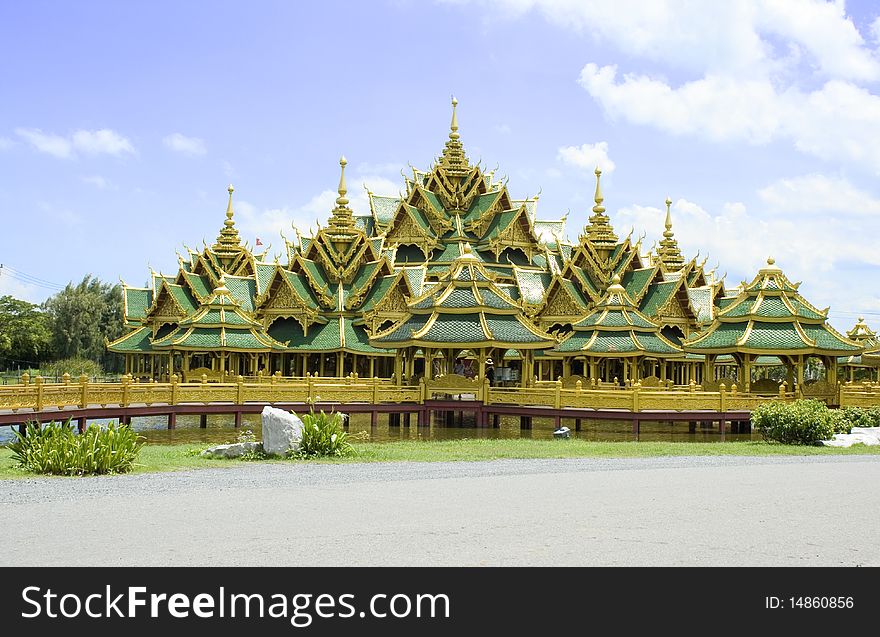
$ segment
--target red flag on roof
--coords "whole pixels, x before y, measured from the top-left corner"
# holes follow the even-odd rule
[[[263,244],[260,238],[256,238],[256,241],[255,245],[258,246],[262,246]]]

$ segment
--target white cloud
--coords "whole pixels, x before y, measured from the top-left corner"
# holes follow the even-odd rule
[[[835,80],[829,81],[819,89],[806,93],[794,87],[779,91],[769,79],[742,80],[721,76],[709,76],[673,87],[663,81],[644,76],[626,75],[618,81],[615,66],[600,67],[589,62],[582,70],[579,83],[602,105],[609,117],[622,117],[634,123],[651,125],[674,134],[691,134],[715,141],[742,140],[755,144],[762,144],[778,139],[788,139],[801,151],[826,159],[865,162],[873,172],[880,173],[880,97],[852,84]]]
[[[37,151],[55,156],[59,158],[69,158],[73,156],[73,147],[70,140],[61,136],[43,133],[41,129],[26,129],[20,128],[15,131],[17,135],[33,146]]]
[[[558,159],[567,164],[591,171],[598,167],[606,174],[613,172],[615,168],[615,164],[608,154],[608,143],[603,141],[592,144],[583,144],[580,146],[572,146],[562,147],[558,149]]]
[[[493,127],[496,132],[503,135],[509,135],[512,131],[511,127],[505,123],[497,124]]]
[[[13,141],[9,139],[4,137],[0,137],[0,151],[9,149],[14,145]]]
[[[15,131],[17,135],[29,143],[37,151],[60,158],[73,158],[79,153],[90,155],[107,154],[117,156],[127,153],[136,154],[135,148],[128,139],[112,130],[108,129],[92,130],[77,130],[67,137],[49,133],[45,133],[40,129],[30,129],[20,128]]]
[[[538,12],[551,24],[590,36],[627,54],[686,69],[738,75],[742,77],[752,76],[760,68],[783,72],[786,66],[804,59],[820,74],[856,80],[875,80],[880,78],[880,63],[846,14],[843,2],[828,3],[821,0],[729,0],[725,2],[694,2],[690,0],[618,0],[612,3],[604,0],[476,0],[482,4],[501,8],[490,15],[494,21],[503,16],[518,18],[532,11]],[[465,4],[467,0],[456,0],[456,4]]]
[[[262,209],[246,201],[235,201],[236,221],[243,233],[247,236],[258,237],[266,244],[282,232],[289,238],[293,238],[295,226],[303,235],[308,235],[320,226],[326,226],[338,195],[337,191],[328,189],[316,194],[307,202],[298,206],[285,206]],[[358,185],[354,185],[354,179],[349,178],[347,196],[350,200],[349,207],[357,214],[369,214],[370,210],[366,187],[377,195],[394,196],[398,194],[399,185],[389,179],[375,175],[361,175],[356,178]]]
[[[831,177],[819,174],[812,174],[791,178],[781,179],[759,190],[758,194],[768,211],[776,213],[792,213],[796,214],[813,213],[819,214],[840,213],[851,215],[880,215],[880,199],[854,186],[846,179]]]
[[[78,151],[87,154],[108,154],[118,156],[126,153],[135,155],[135,149],[128,139],[110,129],[90,130],[78,130],[73,133],[72,138],[73,147]]]
[[[707,269],[719,264],[718,276],[727,273],[726,287],[735,287],[743,280],[750,281],[769,256],[773,256],[792,281],[804,281],[803,291],[808,300],[822,307],[829,305],[846,316],[853,312],[880,309],[880,299],[874,289],[859,283],[880,273],[880,256],[873,247],[876,231],[852,232],[854,224],[863,223],[865,217],[837,215],[837,223],[830,223],[822,216],[766,215],[763,210],[752,212],[742,202],[727,202],[717,211],[710,211],[694,202],[679,198],[672,206],[673,230],[681,248],[688,258],[701,254],[701,258],[708,256]],[[665,207],[632,205],[618,210],[612,215],[616,228],[624,228],[632,225],[646,233],[643,244],[645,251],[661,238],[664,227]],[[834,276],[832,272],[845,268],[859,273],[853,277]],[[846,249],[835,249],[831,246],[846,246]]]
[[[873,39],[876,44],[880,45],[880,15],[871,23],[869,29]]]
[[[114,184],[102,176],[98,175],[90,175],[81,177],[81,180],[85,183],[93,186],[101,190],[116,190],[117,188]]]
[[[196,137],[189,137],[176,132],[163,138],[163,144],[168,148],[176,152],[193,155],[205,155],[207,151],[204,140]]]

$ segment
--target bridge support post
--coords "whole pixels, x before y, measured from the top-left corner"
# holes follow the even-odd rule
[[[84,433],[84,432],[86,428],[87,420],[85,417],[81,417],[77,419],[77,429],[80,434]]]
[[[26,428],[26,423],[20,423],[18,427],[19,434],[22,436],[25,436],[27,427]]]
[[[410,412],[405,412],[403,415],[403,426],[408,428],[409,426],[410,428],[410,416],[411,416]]]
[[[695,434],[696,432],[696,428],[697,424],[696,421],[689,421],[689,433],[691,434]]]
[[[560,429],[561,425],[561,416],[558,414],[554,416],[554,431]]]
[[[640,434],[640,421],[636,418],[632,418],[632,431],[637,441]]]
[[[493,428],[497,429],[500,428],[500,415],[496,413],[495,412],[492,416],[492,420]]]
[[[237,410],[234,414],[234,427],[237,429],[241,427],[242,423],[242,412]]]
[[[371,413],[371,419],[370,423],[371,429],[377,428],[378,412],[375,408]]]
[[[207,427],[207,414],[201,414],[199,418],[199,424],[200,428],[204,428],[203,429]]]
[[[532,416],[520,416],[520,425],[521,429],[532,429]]]
[[[726,421],[723,418],[719,420],[719,433],[723,441],[725,438]]]
[[[172,430],[176,428],[176,415],[178,415],[174,412],[170,412],[168,416],[167,426],[169,430]]]
[[[450,410],[446,410],[444,418],[445,418],[445,426],[449,427],[453,426],[454,422],[454,412]]]
[[[582,429],[582,419],[580,418],[575,418],[574,422],[575,426],[575,431],[580,432]]]

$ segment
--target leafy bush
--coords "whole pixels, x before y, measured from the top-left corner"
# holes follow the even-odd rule
[[[296,456],[304,458],[327,457],[342,457],[350,455],[355,451],[348,441],[348,433],[343,430],[342,423],[342,414],[335,412],[328,414],[322,410],[319,414],[312,413],[304,415],[302,419],[304,425],[299,450]]]
[[[849,423],[851,427],[876,427],[880,426],[880,407],[871,407],[867,408],[855,407],[844,407],[838,410]]]
[[[834,434],[846,430],[848,421],[819,401],[815,400],[799,400],[792,403],[784,403],[776,401],[767,402],[760,405],[750,414],[753,427],[760,431],[765,440],[777,441],[786,444],[813,444],[820,440],[830,439]]]
[[[122,473],[130,471],[145,441],[127,425],[118,426],[111,423],[105,428],[92,424],[80,435],[77,435],[69,420],[64,423],[53,422],[41,427],[36,424],[27,424],[25,436],[15,431],[16,439],[10,446],[14,458],[22,468],[36,473],[58,475],[76,475]]]
[[[86,374],[90,378],[103,375],[103,370],[100,364],[92,360],[83,358],[69,358],[60,360],[43,367],[44,376],[61,378],[64,373],[69,373],[73,381],[77,380],[82,373]]]

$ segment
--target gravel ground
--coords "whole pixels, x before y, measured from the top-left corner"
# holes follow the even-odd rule
[[[734,565],[880,565],[880,548],[875,541],[880,495],[880,463],[878,456],[798,457],[735,457],[726,456],[616,459],[505,460],[451,463],[282,464],[242,464],[231,468],[84,479],[0,480],[2,565]]]

